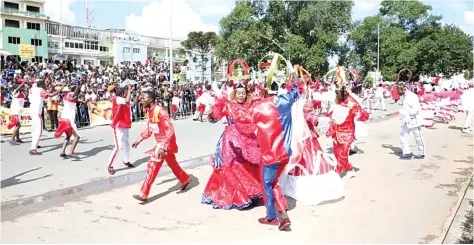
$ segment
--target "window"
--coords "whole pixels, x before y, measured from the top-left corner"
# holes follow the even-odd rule
[[[20,23],[19,21],[13,20],[5,19],[5,26],[8,27],[20,28]]]
[[[78,49],[79,47],[79,43],[74,43],[74,48]]]
[[[130,53],[130,48],[128,47],[123,47],[123,53]]]
[[[19,4],[5,1],[4,4],[4,8],[18,9],[17,10],[19,9]]]
[[[79,49],[83,49],[84,48],[84,44],[83,43],[79,43]]]
[[[89,65],[93,66],[94,64],[94,60],[83,60],[84,64],[83,62],[84,65]]]
[[[41,30],[41,26],[40,23],[35,23],[27,22],[27,29],[37,30]]]
[[[100,51],[103,52],[109,52],[109,48],[104,46],[100,46]]]
[[[8,43],[11,44],[20,44],[20,38],[18,37],[10,37],[9,35],[8,39]]]
[[[68,48],[70,47],[70,43],[69,42],[65,42],[65,47]]]
[[[42,46],[42,40],[40,39],[31,39],[31,45],[38,46]]]
[[[104,67],[108,65],[110,63],[108,61],[100,60],[100,65]]]
[[[26,8],[26,10],[30,12],[34,12],[38,13],[40,12],[40,8],[39,7],[27,5]]]
[[[138,48],[133,48],[133,53],[137,54],[140,53],[140,49]]]
[[[38,63],[42,63],[43,61],[43,57],[39,56],[34,56],[36,57],[32,58],[32,62],[34,63],[37,62]]]

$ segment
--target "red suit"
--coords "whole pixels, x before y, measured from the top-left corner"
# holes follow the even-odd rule
[[[336,100],[336,104],[346,107],[350,109],[347,117],[343,123],[339,125],[332,123],[331,124],[326,134],[329,137],[333,137],[334,154],[337,160],[338,164],[336,170],[337,173],[341,174],[344,168],[347,172],[352,169],[352,165],[348,161],[349,152],[351,143],[355,140],[355,119],[358,114],[360,114],[358,121],[366,121],[369,119],[369,115],[352,96],[348,94],[346,100],[342,101]]]
[[[148,196],[151,187],[164,161],[166,161],[173,173],[182,184],[181,189],[184,189],[190,181],[190,177],[182,170],[177,161],[175,155],[178,151],[178,147],[176,143],[176,138],[172,122],[165,108],[160,105],[156,104],[151,107],[148,113],[148,120],[147,129],[141,133],[137,142],[140,142],[148,138],[153,135],[156,141],[156,145],[151,149],[146,152],[151,158],[148,163],[146,177],[141,189],[141,198],[146,200]],[[157,155],[159,149],[164,149],[166,155],[160,159]]]

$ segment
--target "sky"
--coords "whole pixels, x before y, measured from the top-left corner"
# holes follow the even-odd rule
[[[220,19],[230,13],[235,4],[235,0],[89,0],[89,4],[93,5],[94,27],[100,29],[114,28],[125,29],[133,33],[144,35],[168,38],[171,34],[174,39],[184,39],[190,31],[218,31]],[[470,0],[421,0],[425,3],[432,6],[432,13],[443,17],[442,22],[446,24],[455,24],[469,34],[474,35],[474,2]],[[86,26],[86,0],[59,0],[46,0],[45,13],[54,21],[60,21],[62,12],[62,19],[64,24]],[[380,0],[356,0],[352,15],[354,20],[359,20],[377,13]],[[171,20],[173,33],[170,33],[170,22]]]

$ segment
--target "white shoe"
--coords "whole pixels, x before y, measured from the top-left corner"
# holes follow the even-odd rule
[[[355,177],[355,172],[353,169],[347,172],[346,171],[346,175],[342,178],[345,180],[347,180]]]

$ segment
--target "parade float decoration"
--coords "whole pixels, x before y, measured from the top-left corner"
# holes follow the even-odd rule
[[[242,59],[237,59],[229,62],[227,74],[228,79],[232,85],[237,81],[244,80],[245,87],[247,85],[250,78],[250,69],[248,64]],[[238,67],[235,66],[238,65]]]
[[[323,82],[326,84],[333,84],[335,81],[335,79],[342,79],[345,85],[350,79],[350,77],[356,77],[356,74],[352,71],[356,71],[355,70],[351,70],[345,67],[336,66],[336,67],[328,71],[323,78]],[[337,72],[339,72],[339,76],[336,75],[338,75]]]

